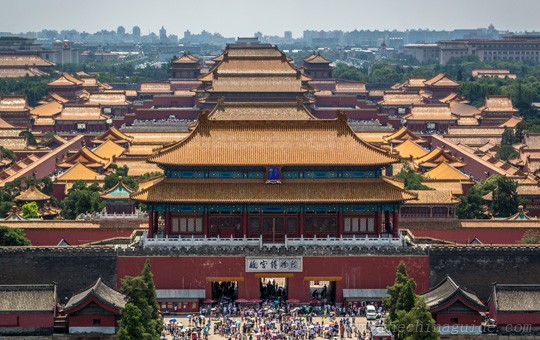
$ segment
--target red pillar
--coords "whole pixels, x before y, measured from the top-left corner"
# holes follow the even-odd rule
[[[396,238],[398,237],[399,223],[399,210],[394,210],[393,213],[393,237]]]
[[[299,235],[300,237],[304,235],[304,212],[300,212],[299,215]]]
[[[203,214],[203,231],[205,236],[208,237],[210,236],[209,216],[209,214],[206,210]]]
[[[375,223],[376,221],[375,229],[375,233],[376,231],[377,236],[380,236],[382,231],[382,212],[378,211],[376,213]]]
[[[171,213],[170,211],[166,211],[165,214],[165,235],[168,236],[171,234]]]
[[[248,232],[248,215],[247,211],[244,211],[242,214],[242,237],[246,236],[247,238]]]
[[[385,231],[389,232],[390,234],[390,223],[391,225],[390,218],[390,211],[385,211],[384,222],[385,220]]]
[[[153,220],[154,224],[154,233],[157,233],[159,226],[159,213],[158,211],[154,211],[154,216]]]
[[[152,211],[150,211],[148,215],[149,220],[148,225],[148,238],[153,238],[154,223],[153,220],[154,216],[154,212]]]
[[[344,233],[344,223],[343,214],[344,213],[340,212],[338,214],[338,233],[337,237],[341,237]]]

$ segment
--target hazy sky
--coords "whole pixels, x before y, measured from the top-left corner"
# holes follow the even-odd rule
[[[518,31],[529,30],[540,30],[540,0],[291,0],[287,1],[281,0],[133,0],[0,0],[0,31],[15,32],[38,31],[42,29],[74,29],[92,33],[102,29],[115,30],[121,24],[129,33],[134,25],[140,26],[144,35],[150,31],[157,32],[163,24],[169,34],[178,34],[181,38],[185,29],[197,33],[204,29],[211,32],[219,32],[226,36],[250,36],[258,30],[267,35],[283,35],[284,31],[291,30],[294,37],[300,37],[305,29],[327,30],[338,29],[347,31],[357,29],[396,29],[400,30],[414,28],[442,29],[487,27],[492,22],[497,29],[506,29]]]

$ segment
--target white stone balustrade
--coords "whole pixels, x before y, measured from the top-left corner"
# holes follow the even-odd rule
[[[357,236],[347,237],[306,238],[302,237],[298,238],[290,238],[286,237],[282,242],[271,242],[263,241],[262,236],[258,238],[225,238],[188,237],[180,238],[176,237],[154,238],[148,238],[146,231],[142,238],[142,243],[144,248],[157,247],[225,247],[257,247],[261,248],[266,247],[313,247],[317,246],[334,247],[347,246],[370,247],[400,247],[404,246],[404,241],[401,234],[399,238],[385,237],[361,237]]]

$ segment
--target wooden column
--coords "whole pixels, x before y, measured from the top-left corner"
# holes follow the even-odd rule
[[[209,215],[209,214],[206,210],[203,214],[203,232],[206,237],[209,237],[210,235]]]
[[[248,232],[248,215],[247,211],[244,211],[242,214],[242,237],[246,236],[247,238]]]
[[[391,232],[390,227],[391,223],[390,218],[390,211],[386,211],[384,212],[385,230],[383,231],[387,231],[389,233]]]
[[[167,210],[165,213],[165,236],[169,236],[171,233],[171,212]]]
[[[381,211],[377,211],[376,213],[375,224],[375,231],[378,237],[379,236],[380,236],[382,232],[382,213]]]
[[[153,224],[154,222],[153,230],[154,228],[154,233],[156,233],[158,232],[159,224],[159,213],[158,211],[154,211]]]
[[[154,230],[154,223],[153,221],[154,213],[153,211],[149,211],[148,214],[148,220],[149,218],[148,227],[148,238],[153,238]]]
[[[393,224],[393,231],[392,229],[393,235],[393,237],[396,238],[398,237],[399,228],[399,210],[394,210],[393,213],[393,221],[392,226]]]
[[[301,238],[304,234],[304,213],[303,211],[299,213],[299,235]]]
[[[338,233],[337,237],[339,237],[343,236],[344,232],[344,222],[343,213],[340,211],[337,216],[338,222]]]

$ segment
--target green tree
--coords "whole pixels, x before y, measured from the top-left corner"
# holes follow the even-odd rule
[[[144,329],[145,334],[151,339],[159,339],[159,334],[156,329],[156,320],[152,316],[152,308],[149,304],[146,296],[148,286],[141,276],[132,277],[128,276],[122,279],[122,286],[121,291],[126,297],[128,302],[136,306],[141,312],[140,323]]]
[[[162,329],[162,323],[160,322],[159,309],[154,281],[150,263],[149,259],[147,259],[143,268],[141,275],[146,285],[145,294],[145,298],[150,309],[153,327],[159,334]]]
[[[460,197],[460,200],[456,207],[456,214],[459,219],[477,219],[488,218],[483,212],[484,201],[481,189],[475,186],[471,188],[467,194]]]
[[[497,158],[506,161],[517,158],[519,154],[515,149],[515,148],[510,145],[502,145],[497,152],[496,155]]]
[[[511,179],[507,178],[503,176],[497,176],[497,180],[495,189],[493,191],[492,200],[492,212],[495,217],[506,217],[510,216],[514,214],[518,211],[518,207],[519,203],[517,192],[517,183]]]
[[[22,229],[11,228],[4,226],[0,226],[0,246],[30,246],[31,244],[30,240],[26,238],[26,237]]]
[[[38,212],[39,207],[38,206],[36,202],[28,202],[22,206],[22,213],[23,217],[28,219],[37,218],[39,217]]]
[[[130,340],[150,338],[149,334],[145,333],[145,330],[141,323],[142,312],[137,306],[132,303],[127,303],[123,309],[121,313],[120,327],[116,335],[116,339],[121,340]]]
[[[433,190],[421,183],[424,177],[409,166],[407,165],[401,169],[401,171],[394,177],[403,181],[405,185],[405,189],[410,190]]]
[[[515,143],[523,143],[524,137],[524,133],[527,128],[527,124],[526,121],[521,121],[516,125],[515,132]]]
[[[75,219],[80,214],[98,212],[104,208],[105,204],[104,200],[100,196],[101,187],[95,183],[87,187],[86,183],[83,181],[79,181],[74,183],[73,187],[68,190],[68,194],[61,203],[63,217],[67,219]]]
[[[398,311],[402,308],[407,308],[408,304],[407,300],[410,298],[407,296],[408,292],[404,292],[408,290],[413,286],[409,282],[411,281],[406,270],[406,267],[403,261],[401,261],[397,269],[396,273],[396,277],[394,285],[387,287],[387,291],[388,297],[384,299],[383,303],[386,309],[389,314],[389,321],[391,322],[398,319]]]
[[[515,137],[512,129],[507,127],[504,131],[502,135],[501,141],[501,145],[510,145],[514,144]]]
[[[34,146],[38,145],[35,137],[31,131],[29,131],[25,130],[20,132],[19,136],[26,137],[27,141],[28,144]]]
[[[433,317],[423,298],[419,297],[416,297],[414,306],[411,310],[405,313],[401,311],[399,321],[398,320],[399,326],[397,327],[394,325],[393,329],[397,330],[397,339],[414,340],[435,340],[439,339],[439,333],[436,327]]]
[[[7,149],[2,146],[0,146],[0,148],[1,156],[4,158],[10,159],[13,161],[16,159],[15,156],[14,152],[11,150]]]
[[[540,244],[540,232],[535,230],[530,229],[525,232],[523,236],[519,242],[521,244]]]

